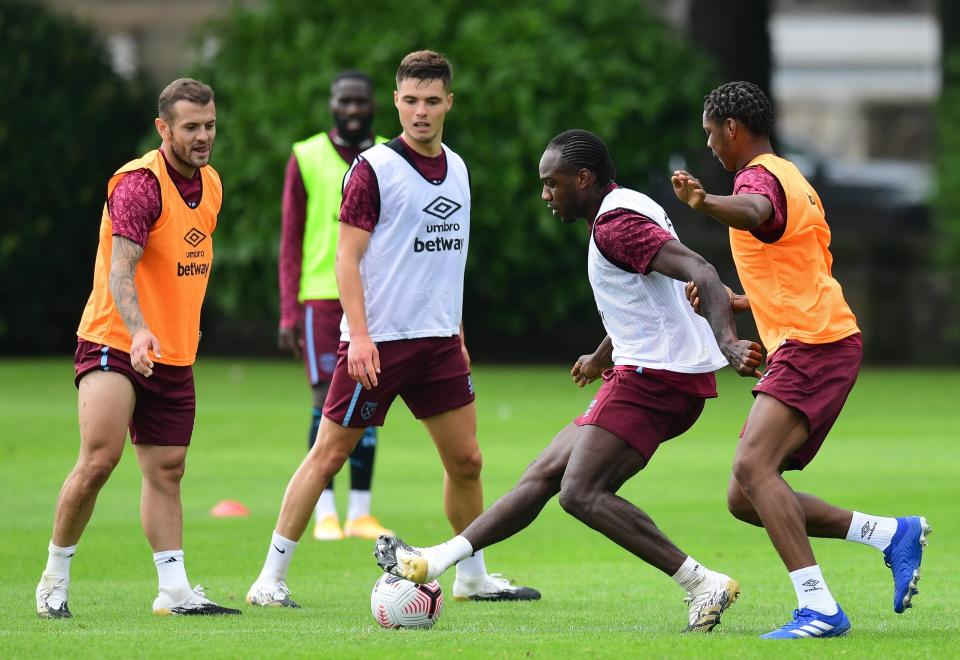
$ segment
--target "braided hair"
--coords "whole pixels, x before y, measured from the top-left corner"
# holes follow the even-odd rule
[[[742,81],[723,84],[706,96],[704,102],[704,110],[707,120],[721,122],[730,117],[742,123],[753,135],[768,136],[773,129],[774,117],[770,102],[762,90],[753,83]]]
[[[584,168],[594,172],[597,177],[597,185],[603,188],[613,181],[616,175],[615,168],[606,145],[599,137],[588,131],[580,129],[571,129],[561,133],[553,138],[549,143],[547,149],[556,149],[564,163],[577,170]]]

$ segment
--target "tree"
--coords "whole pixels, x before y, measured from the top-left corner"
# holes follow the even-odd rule
[[[960,26],[957,21],[960,17],[960,8],[956,3],[940,0],[939,11],[943,48],[942,91],[937,107],[936,190],[933,205],[935,226],[939,235],[936,252],[939,269],[942,278],[941,285],[947,292],[944,298],[956,303],[960,298],[957,292],[960,284]],[[960,338],[960,315],[955,304],[945,306],[943,321],[949,340],[953,342],[953,355],[957,354],[957,343]]]
[[[211,62],[196,73],[216,88],[220,137],[214,160],[225,183],[225,203],[219,223],[216,274],[210,295],[231,315],[276,315],[276,265],[282,173],[292,143],[329,126],[327,103],[330,78],[341,68],[359,68],[373,75],[380,107],[377,130],[393,136],[400,131],[392,104],[393,77],[401,56],[414,49],[429,48],[444,52],[454,64],[454,108],[447,118],[445,141],[463,155],[472,172],[473,222],[466,286],[465,314],[472,339],[534,351],[582,331],[587,316],[594,339],[598,323],[584,273],[586,232],[563,227],[544,210],[536,168],[548,139],[573,126],[592,130],[608,140],[623,184],[645,190],[652,171],[664,176],[669,155],[700,142],[699,119],[704,91],[704,64],[684,43],[632,0],[613,0],[588,6],[572,0],[550,0],[534,4],[494,0],[474,6],[452,0],[409,0],[404,3],[370,0],[358,11],[355,1],[275,0],[257,8],[235,7],[229,18],[211,28],[221,48]]]
[[[91,284],[100,217],[107,179],[118,166],[135,156],[134,148],[152,111],[143,94],[112,71],[105,50],[91,30],[34,4],[1,0],[0,9],[0,86],[5,100],[0,104],[0,151],[4,159],[4,175],[0,177],[0,198],[5,206],[0,216],[0,278],[3,294],[0,298],[0,351],[12,353],[54,351],[61,354],[73,348],[75,332]]]

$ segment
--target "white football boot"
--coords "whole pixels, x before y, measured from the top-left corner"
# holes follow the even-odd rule
[[[203,588],[199,584],[192,590],[184,589],[170,590],[161,588],[153,604],[153,613],[160,616],[207,615],[214,615],[241,614],[240,610],[221,606],[206,598]]]
[[[429,559],[421,549],[410,546],[397,537],[389,536],[380,536],[375,543],[374,554],[381,569],[390,574],[419,584],[425,584],[435,579],[440,573],[436,567],[431,568]]]
[[[246,602],[251,605],[262,607],[275,607],[300,608],[301,606],[290,598],[290,591],[283,580],[274,582],[256,581],[251,587],[246,596]]]
[[[67,606],[67,592],[69,584],[69,578],[49,576],[44,572],[36,590],[36,601],[37,613],[40,618],[51,619],[71,618],[72,615]]]
[[[539,600],[541,596],[540,592],[533,588],[511,584],[509,580],[498,574],[487,574],[475,579],[462,578],[458,573],[453,585],[453,595],[456,600],[491,601],[518,601]]]
[[[688,620],[688,627],[682,632],[709,632],[720,623],[720,618],[723,612],[734,604],[740,595],[740,588],[738,582],[723,574],[711,571],[707,575],[693,591],[689,592],[684,602],[689,605]]]

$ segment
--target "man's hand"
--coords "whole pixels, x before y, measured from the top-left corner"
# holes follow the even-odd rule
[[[706,197],[706,193],[700,181],[684,170],[676,170],[671,178],[672,187],[678,199],[695,210],[700,208],[703,204]]]
[[[734,314],[751,311],[750,302],[746,295],[739,294],[735,294],[730,287],[724,285],[731,303],[731,309]],[[691,281],[686,283],[685,288],[686,297],[696,313],[700,314],[700,304],[699,291],[695,283]]]
[[[278,332],[278,347],[282,350],[288,350],[297,358],[301,357],[300,334],[299,330],[296,326],[286,327],[280,326]]]
[[[574,364],[571,370],[572,379],[574,384],[581,388],[597,379],[609,365],[604,363],[596,358],[595,354],[581,355]]]
[[[162,357],[159,341],[147,327],[143,327],[133,335],[130,356],[131,364],[134,370],[146,377],[150,377],[153,372],[154,363],[149,356],[148,351],[152,350],[156,358]]]
[[[377,375],[380,371],[380,362],[378,350],[368,335],[351,336],[347,354],[348,373],[353,380],[368,390],[378,385]]]
[[[752,341],[739,339],[721,347],[721,351],[732,368],[741,376],[761,378],[762,374],[758,368],[763,359],[762,350],[760,345]]]

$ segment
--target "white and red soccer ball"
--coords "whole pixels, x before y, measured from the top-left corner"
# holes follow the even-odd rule
[[[384,628],[431,628],[440,617],[443,607],[443,597],[440,585],[436,580],[426,584],[419,584],[388,574],[383,574],[374,585],[371,595],[371,608],[374,619]]]

